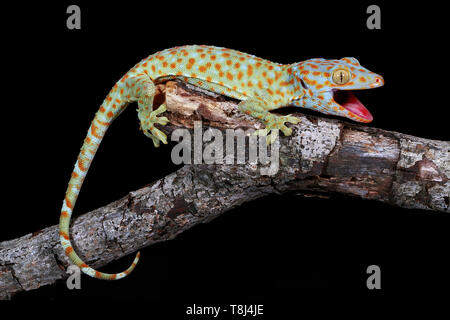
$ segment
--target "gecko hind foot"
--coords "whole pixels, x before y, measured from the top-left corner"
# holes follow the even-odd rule
[[[146,110],[138,109],[139,117],[141,120],[140,125],[141,129],[147,137],[151,138],[153,142],[155,147],[159,147],[161,141],[162,142],[167,145],[167,137],[165,133],[155,127],[155,124],[166,125],[169,121],[167,117],[158,117],[158,115],[166,111],[166,106],[163,102],[156,110],[149,112],[144,111]]]

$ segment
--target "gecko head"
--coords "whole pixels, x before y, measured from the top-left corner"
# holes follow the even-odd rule
[[[305,61],[297,65],[296,73],[295,77],[302,87],[304,87],[306,93],[302,99],[302,106],[325,113],[345,117],[358,122],[370,122],[374,119],[371,114],[363,104],[354,95],[353,90],[361,90],[379,87],[384,85],[384,81],[383,77],[366,69],[360,65],[357,59],[348,57],[337,60],[313,59]]]

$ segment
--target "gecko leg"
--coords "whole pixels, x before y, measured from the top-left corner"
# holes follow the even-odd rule
[[[289,122],[295,124],[299,123],[300,119],[297,118],[290,115],[285,116],[281,116],[275,115],[266,110],[269,105],[268,102],[262,99],[257,97],[241,101],[238,106],[239,110],[246,114],[258,119],[265,124],[265,129],[256,130],[255,134],[262,136],[267,136],[267,143],[272,143],[276,139],[277,135],[277,130],[281,130],[284,134],[284,135],[288,136],[292,134],[292,129],[286,126],[284,122]],[[267,135],[272,132],[270,137]]]
[[[162,131],[155,127],[155,124],[165,125],[170,121],[165,117],[159,117],[157,116],[166,111],[166,105],[162,104],[157,110],[153,110],[153,101],[156,90],[156,88],[152,80],[145,74],[138,74],[127,79],[126,84],[127,88],[130,88],[130,92],[132,97],[130,101],[137,101],[138,105],[137,111],[140,122],[140,128],[146,136],[152,139],[155,147],[159,147],[161,141],[162,142],[167,145],[167,136]]]

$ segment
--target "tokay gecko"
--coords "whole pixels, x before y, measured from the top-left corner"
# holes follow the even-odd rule
[[[60,216],[60,238],[63,249],[72,263],[76,265],[86,274],[95,278],[111,280],[123,278],[135,268],[140,256],[138,252],[131,266],[121,273],[111,274],[96,271],[81,260],[72,247],[69,235],[70,218],[82,184],[100,143],[113,120],[132,102],[137,102],[140,127],[146,136],[151,138],[157,148],[161,142],[167,144],[167,136],[154,125],[166,125],[169,119],[160,115],[167,109],[164,103],[153,111],[153,98],[155,94],[155,84],[171,79],[179,79],[199,87],[240,100],[237,108],[244,113],[260,120],[266,127],[257,134],[266,135],[272,131],[280,130],[287,136],[293,132],[285,123],[298,123],[299,119],[290,115],[281,116],[270,113],[271,110],[290,105],[316,110],[322,113],[346,117],[358,122],[369,122],[373,119],[371,114],[353,94],[352,90],[375,88],[384,85],[383,78],[361,66],[356,58],[343,58],[339,60],[313,59],[291,64],[278,64],[252,55],[229,49],[202,45],[188,45],[164,50],[151,55],[141,61],[125,74],[113,87],[100,107],[92,122],[79,154],[68,185]]]

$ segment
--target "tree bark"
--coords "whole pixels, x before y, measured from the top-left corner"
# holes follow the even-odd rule
[[[271,164],[262,164],[249,161],[248,142],[245,164],[187,164],[179,170],[139,190],[131,192],[124,198],[74,219],[71,229],[71,235],[75,249],[85,262],[96,268],[156,242],[168,240],[197,224],[207,222],[243,203],[274,193],[294,191],[319,196],[337,193],[380,201],[401,207],[450,212],[450,142],[430,140],[355,124],[340,120],[308,115],[294,114],[302,120],[298,125],[288,125],[294,130],[290,137],[283,136],[275,143],[279,148],[279,168],[268,175],[262,173],[261,169],[268,169]],[[58,226],[55,225],[20,238],[0,243],[0,298],[7,299],[18,292],[32,290],[67,277],[66,271],[69,262],[59,243]],[[264,126],[252,118],[242,114],[236,108],[238,101],[179,82],[171,81],[158,86],[158,94],[155,100],[155,107],[165,99],[171,124],[162,128],[168,135],[180,127],[187,128],[192,132],[195,120],[201,120],[203,131],[219,128],[223,133],[227,129],[259,129]]]

